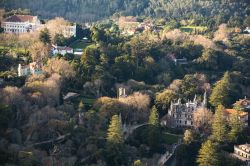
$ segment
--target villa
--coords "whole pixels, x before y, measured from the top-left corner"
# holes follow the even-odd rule
[[[19,78],[21,76],[27,76],[33,74],[41,74],[42,72],[42,67],[39,63],[35,62],[34,62],[30,63],[30,64],[26,66],[22,66],[20,63],[18,66],[18,74]]]
[[[60,54],[64,56],[64,55],[68,53],[73,54],[74,53],[73,49],[69,47],[63,46],[52,45],[52,54],[55,55]]]
[[[250,28],[249,27],[245,27],[247,28],[242,32],[245,32],[249,34],[250,34]]]
[[[248,166],[250,166],[250,144],[244,144],[242,145],[235,145],[234,148],[234,153],[233,155],[243,161],[247,162],[248,164]]]
[[[227,120],[230,121],[231,118],[233,114],[234,115],[238,114],[238,118],[244,125],[245,126],[247,127],[248,125],[248,113],[243,111],[238,111],[234,109],[225,109],[224,111],[224,115],[225,115]]]
[[[37,30],[37,28],[39,28],[41,24],[40,21],[37,16],[25,15],[14,15],[7,18],[6,18],[2,24],[2,28],[3,28],[5,33],[13,33],[18,34],[30,32],[33,32]]]
[[[179,58],[176,58],[175,54],[169,54],[168,57],[173,61],[175,65],[184,65],[188,64],[188,62],[186,58],[185,57],[181,58],[177,59]]]
[[[177,127],[192,127],[193,125],[193,113],[199,108],[206,108],[207,106],[207,96],[205,91],[203,98],[203,102],[202,103],[198,103],[196,96],[194,97],[193,101],[188,101],[188,102],[183,104],[181,103],[181,99],[179,99],[176,103],[172,102],[171,103],[170,109],[168,111],[168,115],[170,122],[170,127],[174,128]],[[162,121],[161,124],[164,124]]]

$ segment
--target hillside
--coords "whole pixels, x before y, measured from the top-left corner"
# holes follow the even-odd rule
[[[145,16],[160,17],[160,18],[169,17],[174,18],[199,17],[203,18],[204,17],[216,16],[220,19],[228,20],[230,16],[241,17],[241,18],[250,14],[249,1],[247,0],[243,0],[239,1],[233,0],[210,1],[204,0],[167,0],[145,0],[141,1],[133,0],[111,0],[113,1],[105,0],[56,0],[52,1],[46,0],[37,0],[34,4],[34,1],[30,0],[0,0],[0,7],[7,9],[11,9],[24,8],[31,9],[34,13],[39,15],[43,18],[51,18],[56,16],[60,16],[74,21],[88,22],[102,19],[112,15],[115,13],[119,13],[123,15]]]

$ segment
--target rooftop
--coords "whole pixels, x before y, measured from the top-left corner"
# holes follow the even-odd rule
[[[14,15],[12,16],[11,16],[5,19],[5,22],[33,22],[34,17],[35,17],[37,16],[25,15]]]
[[[237,114],[237,110],[233,109],[226,109],[223,111],[227,114]],[[248,115],[248,113],[247,112],[239,111],[238,112],[239,116],[243,117]]]
[[[235,105],[239,104],[241,107],[245,108],[250,107],[250,100],[245,97],[244,99],[241,99],[234,104]]]

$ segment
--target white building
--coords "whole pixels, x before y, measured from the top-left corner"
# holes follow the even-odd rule
[[[26,66],[22,66],[20,63],[18,66],[18,74],[19,78],[21,76],[27,76],[31,74],[41,74],[42,72],[42,66],[39,64],[35,62],[34,62],[30,63],[30,64]]]
[[[75,49],[74,51],[74,55],[76,55],[81,56],[83,53],[83,49]]]
[[[33,32],[37,30],[37,28],[39,28],[41,24],[40,21],[37,16],[25,15],[14,15],[5,19],[3,23],[2,24],[2,28],[3,28],[5,33],[13,33],[18,34],[22,33]]]
[[[247,28],[243,31],[250,34],[250,28],[249,27],[245,27]]]
[[[64,55],[68,53],[73,54],[74,52],[72,48],[64,46],[59,46],[53,45],[52,47],[52,51],[53,55],[55,55],[60,54],[64,56]]]
[[[119,87],[118,90],[118,98],[122,98],[127,97],[126,93],[126,89],[123,87]]]
[[[192,127],[193,125],[193,114],[197,109],[198,108],[206,108],[207,104],[207,98],[206,93],[205,91],[203,101],[200,105],[196,99],[196,96],[195,96],[193,101],[189,101],[186,103],[182,104],[180,99],[175,103],[171,102],[171,105],[169,110],[168,111],[168,116],[170,120],[170,127]]]
[[[250,166],[250,144],[244,144],[242,145],[235,145],[234,148],[234,156],[238,158],[243,161],[245,161],[249,164],[247,165]]]

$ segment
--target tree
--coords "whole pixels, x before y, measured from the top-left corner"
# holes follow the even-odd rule
[[[229,140],[233,142],[237,141],[237,139],[239,135],[243,130],[244,125],[242,121],[239,118],[240,115],[238,114],[240,114],[238,110],[237,111],[235,114],[230,115],[230,119],[229,123],[230,131],[228,134]]]
[[[211,127],[213,119],[213,115],[212,111],[208,110],[205,108],[199,108],[195,111],[194,111],[193,115],[194,121],[194,128],[201,132],[202,133],[206,135],[204,136],[208,136],[209,135],[211,131]]]
[[[153,106],[153,107],[150,114],[149,119],[149,124],[156,126],[160,125],[159,124],[159,117],[158,112],[155,106]]]
[[[106,158],[108,165],[112,165],[117,166],[122,165],[124,158],[124,154],[123,156],[124,151],[124,147],[123,145],[124,139],[123,135],[121,118],[117,115],[113,115],[109,125],[107,135],[106,154]]]
[[[29,48],[29,52],[31,53],[32,60],[38,62],[45,62],[48,58],[49,53],[49,49],[48,46],[45,45],[41,42],[37,42],[33,43]]]
[[[184,139],[183,137],[185,144],[190,144],[194,139],[193,134],[191,130],[187,129],[186,131],[185,129],[184,135]]]
[[[70,23],[63,18],[57,17],[56,18],[49,20],[45,25],[47,29],[49,29],[53,40],[56,34],[61,34],[65,37],[69,37],[68,34],[67,35],[64,31],[66,27],[70,25]]]
[[[142,164],[141,160],[138,160],[134,161],[134,162],[133,166],[142,166]]]
[[[225,141],[227,132],[226,125],[226,121],[224,115],[224,110],[225,108],[221,105],[219,105],[216,110],[215,113],[212,126],[212,135],[214,140],[220,143],[221,142]]]
[[[50,44],[51,42],[51,38],[50,33],[48,29],[49,28],[46,28],[42,30],[39,35],[39,40],[44,44]]]
[[[148,144],[150,147],[152,151],[158,151],[160,146],[160,135],[159,120],[159,116],[157,110],[155,106],[153,106],[153,107],[150,114],[149,119],[149,124],[150,124],[148,128],[148,139],[147,137]]]
[[[213,144],[211,140],[208,140],[204,143],[203,143],[198,155],[197,162],[199,166],[218,166],[219,164],[219,154],[217,150],[217,147]]]
[[[61,46],[66,45],[66,38],[62,35],[64,34],[57,34],[59,33],[55,34],[54,38],[53,39],[54,44]]]
[[[174,91],[170,89],[167,89],[162,92],[157,94],[156,93],[156,97],[155,102],[156,106],[159,111],[160,115],[162,116],[167,113],[167,108],[169,108],[171,101],[175,99],[177,96],[177,95]]]
[[[249,27],[250,27],[250,16],[249,16],[245,18],[244,22],[244,26]]]
[[[63,78],[65,79],[66,78],[68,79],[73,77],[75,74],[75,72],[73,68],[69,63],[69,62],[61,58],[62,59],[53,58],[51,59],[49,59],[46,66],[42,67],[44,68],[42,69],[50,75],[54,74],[55,73],[59,74]]]
[[[109,126],[108,129],[107,138],[107,142],[114,144],[122,144],[124,141],[122,128],[122,124],[121,120],[118,115],[113,115]]]
[[[83,112],[85,108],[83,101],[82,100],[79,102],[78,111],[78,122],[80,125],[83,124]]]
[[[130,95],[125,98],[119,98],[119,100],[120,102],[128,107],[123,113],[124,116],[122,117],[125,117],[126,122],[130,123],[139,122],[146,122],[144,121],[148,120],[149,112],[150,98],[147,94],[143,94],[139,92],[136,92],[131,95]]]
[[[83,111],[85,108],[85,106],[82,100],[81,100],[78,107],[79,112],[83,112]]]
[[[232,86],[230,81],[230,76],[228,72],[226,72],[222,78],[221,80],[217,81],[212,91],[212,93],[210,97],[210,103],[215,107],[216,107],[221,104],[222,105],[230,105],[231,101],[230,96],[232,94],[230,94]]]

